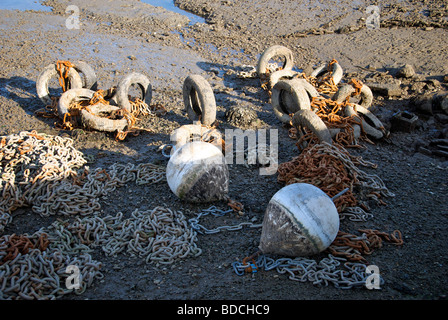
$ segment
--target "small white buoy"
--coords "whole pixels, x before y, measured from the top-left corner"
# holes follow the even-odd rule
[[[296,257],[313,255],[323,251],[330,246],[336,237],[339,230],[339,216],[336,208],[331,198],[326,195],[322,190],[310,184],[300,183],[296,183],[287,186],[279,190],[272,198],[267,207],[263,221],[261,238],[259,248],[264,254],[272,254]]]
[[[173,152],[167,165],[166,172],[167,181],[170,188],[180,199],[190,202],[208,202],[226,199],[228,191],[229,179],[229,171],[223,154],[219,148],[210,143],[199,141],[193,141],[185,144]]]

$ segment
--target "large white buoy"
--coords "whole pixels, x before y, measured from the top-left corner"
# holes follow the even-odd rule
[[[228,192],[229,178],[229,171],[223,154],[219,148],[210,143],[199,141],[193,141],[185,144],[173,152],[167,165],[166,172],[167,181],[170,188],[180,199],[190,202],[209,202],[225,199]]]
[[[322,190],[310,184],[300,183],[295,183],[287,186],[279,190],[272,198],[267,207],[263,221],[261,239],[259,247],[260,251],[266,254],[272,254],[296,257],[313,255],[323,251],[330,246],[336,237],[339,229],[339,216],[336,208],[331,198],[326,195]]]

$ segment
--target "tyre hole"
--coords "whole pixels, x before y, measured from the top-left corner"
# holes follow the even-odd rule
[[[283,90],[281,90],[279,94],[279,104],[280,108],[285,114],[289,114],[289,112],[287,108],[286,101],[286,96],[288,93],[287,91]]]
[[[286,65],[286,57],[280,56],[273,56],[268,62],[268,67],[270,72],[273,72],[279,70],[284,69]]]
[[[190,103],[194,112],[198,115],[201,115],[202,113],[202,109],[201,109],[199,100],[197,92],[194,88],[192,88],[189,93]]]
[[[137,98],[144,100],[145,98],[145,91],[142,85],[140,84],[134,84],[136,83],[132,84],[131,85],[128,92],[129,100],[134,100]]]

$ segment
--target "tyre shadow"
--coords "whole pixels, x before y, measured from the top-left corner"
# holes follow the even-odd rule
[[[35,111],[40,108],[45,107],[42,102],[37,96],[36,89],[36,82],[27,78],[16,76],[9,78],[0,78],[0,95],[6,98],[14,101],[20,105],[27,114],[33,115]],[[57,91],[52,89],[52,93],[56,95]]]

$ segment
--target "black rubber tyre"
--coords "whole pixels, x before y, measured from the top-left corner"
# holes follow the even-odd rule
[[[213,91],[209,83],[201,75],[190,75],[185,80],[183,84],[183,98],[188,118],[194,122],[200,120],[203,125],[212,125],[216,119],[216,103]]]
[[[269,72],[267,72],[269,62],[272,58],[277,57],[282,57],[286,60],[282,68],[283,69],[292,70],[294,63],[293,55],[292,51],[288,48],[280,45],[275,45],[266,49],[262,54],[258,62],[256,71],[259,77],[267,76]]]
[[[80,115],[81,124],[86,128],[93,129],[99,131],[110,132],[123,131],[128,125],[128,121],[124,118],[115,120],[100,116],[100,113],[110,113],[119,110],[120,108],[116,106],[102,104],[98,103],[89,107],[90,112],[85,109],[81,110]]]
[[[292,119],[292,123],[299,133],[302,132],[302,128],[304,127],[312,131],[318,138],[320,142],[326,142],[332,145],[332,139],[330,131],[320,117],[311,110],[298,110],[294,115]]]
[[[341,80],[343,76],[343,70],[341,66],[336,62],[333,65],[332,71],[332,75],[335,85],[337,85]],[[311,76],[316,77],[316,78],[326,73],[328,68],[328,64],[323,64],[314,70],[310,75]]]
[[[74,68],[80,75],[82,79],[82,87],[88,89],[96,91],[97,89],[97,77],[95,72],[93,68],[87,63],[83,61],[78,61],[74,62]]]
[[[152,87],[149,80],[145,75],[138,73],[133,72],[127,75],[121,79],[117,86],[115,97],[116,102],[119,107],[127,110],[131,112],[131,105],[129,99],[129,91],[132,85],[138,85],[141,92],[140,99],[146,103],[146,104],[150,105],[152,97]]]
[[[44,68],[44,69],[39,75],[36,82],[36,87],[37,95],[40,99],[45,105],[52,105],[52,100],[49,91],[49,81],[54,77],[58,78],[59,77],[56,64],[51,64]],[[74,68],[69,68],[68,75],[69,81],[69,85],[67,89],[82,88],[83,84],[81,76],[78,73]]]
[[[346,116],[354,116],[358,117],[361,121],[362,129],[368,136],[372,138],[379,139],[383,138],[384,134],[384,127],[380,120],[371,112],[368,109],[356,104],[346,105],[344,112]]]
[[[285,123],[289,123],[290,119],[289,114],[297,112],[299,110],[311,110],[310,96],[314,97],[319,95],[316,89],[304,79],[293,79],[291,80],[282,80],[277,82],[272,90],[271,101],[274,113],[281,122]]]

